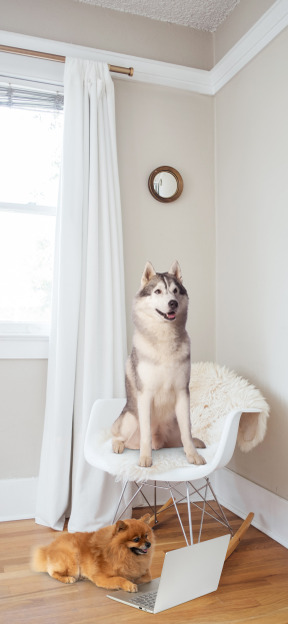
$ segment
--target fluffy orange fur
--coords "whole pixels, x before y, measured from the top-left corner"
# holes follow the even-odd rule
[[[100,587],[108,589],[123,589],[130,592],[137,592],[137,584],[151,581],[150,567],[154,548],[154,535],[149,523],[149,513],[137,520],[133,519],[120,520],[115,524],[90,533],[62,533],[49,545],[36,548],[31,559],[31,566],[34,571],[41,572],[47,572],[52,577],[64,583],[72,583],[84,578],[88,579]]]

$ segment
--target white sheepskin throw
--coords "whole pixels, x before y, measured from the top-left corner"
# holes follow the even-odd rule
[[[246,452],[251,450],[263,440],[266,432],[269,407],[259,390],[247,381],[225,367],[209,362],[193,363],[191,367],[190,390],[190,396],[191,416],[193,437],[199,437],[208,445],[217,443],[220,438],[225,418],[231,409],[241,408],[243,412],[240,422],[237,440],[237,444],[242,451]],[[255,409],[255,413],[245,413],[245,409]]]

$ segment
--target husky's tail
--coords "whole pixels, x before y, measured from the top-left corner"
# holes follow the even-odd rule
[[[47,547],[43,546],[45,547],[36,547],[32,552],[30,564],[31,569],[36,572],[46,572],[47,570]]]

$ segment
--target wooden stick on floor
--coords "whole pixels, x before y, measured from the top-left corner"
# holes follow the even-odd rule
[[[235,534],[230,540],[227,551],[225,559],[225,562],[231,554],[235,550],[243,536],[249,527],[254,517],[254,513],[250,512],[246,518],[243,522],[238,530]]]
[[[158,517],[158,513],[159,514],[166,509],[171,505],[173,505],[173,501],[172,498],[170,498],[164,503],[158,511],[157,509],[157,515]],[[153,514],[154,515],[150,517],[149,521],[149,525],[154,525],[155,523],[155,515]]]
[[[234,551],[243,537],[250,525],[254,517],[254,513],[250,512],[237,531],[234,536],[230,539],[225,559],[225,562],[228,558]],[[172,497],[157,511],[157,515],[169,507],[173,502]],[[149,524],[154,526],[155,522],[155,517],[154,515],[150,517]]]

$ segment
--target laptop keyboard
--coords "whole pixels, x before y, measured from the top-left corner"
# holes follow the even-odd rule
[[[157,591],[152,591],[154,592],[149,592],[141,594],[136,594],[136,595],[132,597],[131,595],[130,599],[130,602],[140,607],[146,608],[147,609],[154,610],[154,607],[157,595]]]

